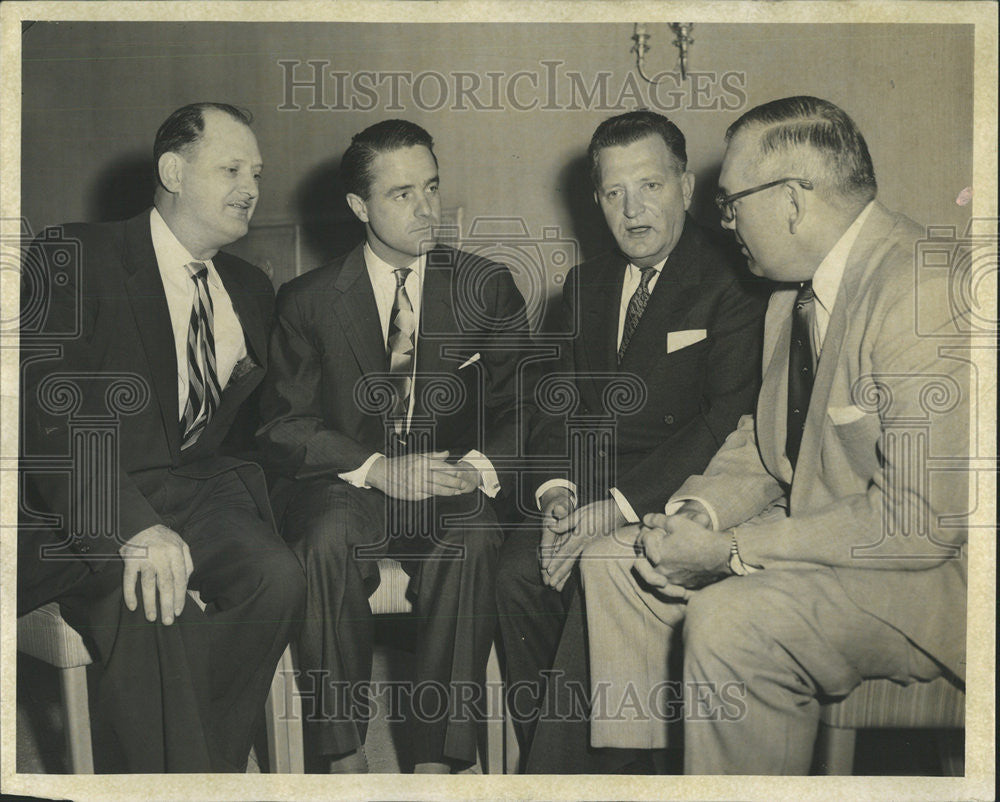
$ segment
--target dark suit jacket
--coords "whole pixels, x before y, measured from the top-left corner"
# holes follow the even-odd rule
[[[270,343],[271,368],[263,386],[259,440],[276,477],[276,496],[290,479],[326,476],[337,482],[337,474],[358,469],[373,453],[387,451],[387,395],[378,379],[387,375],[388,360],[376,304],[361,245],[346,255],[285,284],[278,292],[276,325]],[[434,447],[459,458],[472,448],[484,453],[500,471],[504,460],[518,455],[519,348],[529,340],[524,302],[506,267],[440,244],[428,253],[422,293],[417,350],[413,427],[432,426]]]
[[[239,471],[265,518],[269,518],[266,489],[259,466],[227,454],[230,443],[223,443],[242,404],[259,383],[267,366],[266,333],[273,310],[273,288],[260,269],[221,251],[212,259],[244,329],[248,353],[256,366],[226,384],[217,411],[195,445],[181,452],[175,347],[167,303],[154,252],[148,210],[125,222],[78,224],[47,230],[33,243],[25,264],[21,307],[30,312],[22,318],[22,459],[28,464],[41,455],[64,457],[70,448],[70,429],[89,415],[118,418],[116,477],[120,491],[117,528],[103,527],[100,536],[70,533],[69,549],[98,571],[125,540],[162,520],[149,498],[170,473],[204,479],[230,469]],[[63,516],[59,533],[65,537],[72,507],[80,508],[71,488],[91,499],[101,499],[100,472],[89,465],[75,468],[71,483],[65,475],[33,472],[29,493],[45,511]],[[76,403],[67,403],[74,393],[63,389],[57,373],[79,388]],[[68,261],[58,257],[57,252],[69,254]]]
[[[617,336],[621,296],[627,259],[619,253],[603,255],[574,268],[567,277],[562,304],[562,329],[571,335],[563,345],[557,372],[573,375],[578,403],[570,417],[611,419],[615,422],[614,451],[596,440],[584,448],[568,477],[577,482],[582,502],[607,497],[608,488],[616,486],[640,516],[661,509],[687,476],[701,471],[743,414],[753,409],[759,384],[763,318],[768,288],[748,273],[736,254],[688,217],[676,246],[666,262],[620,366],[617,362]],[[530,442],[534,453],[567,454],[567,420],[557,415],[538,415]],[[615,414],[608,385],[630,373],[645,390],[637,410]],[[704,339],[668,353],[668,333],[704,329]]]

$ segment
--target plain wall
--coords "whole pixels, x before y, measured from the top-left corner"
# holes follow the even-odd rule
[[[34,231],[52,223],[122,218],[150,203],[151,142],[159,124],[173,108],[198,100],[221,100],[251,109],[265,162],[265,176],[255,224],[349,219],[337,178],[337,164],[353,133],[383,118],[404,116],[426,127],[435,138],[445,206],[463,206],[465,229],[478,216],[522,218],[532,238],[552,226],[585,257],[609,245],[602,220],[595,210],[583,155],[595,125],[617,111],[572,101],[570,72],[578,72],[586,89],[606,70],[610,104],[622,88],[639,85],[648,104],[650,87],[635,76],[631,22],[618,24],[34,23],[23,32],[22,213]],[[688,138],[689,163],[700,179],[693,212],[706,223],[718,225],[712,202],[726,127],[750,106],[788,94],[812,94],[832,100],[854,117],[869,142],[884,203],[922,222],[963,228],[971,212],[954,201],[971,180],[973,113],[973,27],[968,25],[696,24],[689,68],[705,75],[659,86],[657,96]],[[404,111],[387,111],[388,83],[382,83],[375,110],[307,110],[313,93],[297,89],[298,110],[284,110],[286,72],[279,60],[328,60],[336,71],[435,71],[444,75],[450,97],[442,110],[419,110],[403,91]],[[557,110],[516,111],[488,91],[486,79],[477,96],[503,110],[456,110],[454,72],[501,72],[504,83],[519,69],[538,75],[539,90],[520,78],[519,98],[544,103],[555,86]],[[677,53],[667,24],[648,24],[647,74],[676,69]],[[438,87],[432,77],[422,84],[427,102],[436,102]],[[325,82],[327,105],[339,102],[332,77]],[[304,65],[293,75],[301,81],[312,73]],[[638,104],[627,95],[626,110]]]

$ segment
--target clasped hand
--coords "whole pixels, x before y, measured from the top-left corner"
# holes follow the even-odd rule
[[[614,500],[610,498],[576,508],[572,494],[567,490],[560,488],[547,493],[542,500],[542,520],[540,566],[543,583],[558,591],[562,590],[578,557],[588,542],[595,537],[609,534],[626,522]]]
[[[664,514],[646,514],[636,546],[641,550],[634,563],[634,568],[641,578],[663,595],[688,599],[691,591],[715,582],[728,575],[729,539],[727,535],[707,528],[708,516],[695,509],[683,509],[676,514],[668,516]]]
[[[448,451],[407,454],[396,457],[381,457],[372,464],[366,482],[390,497],[408,501],[421,501],[434,496],[452,496],[472,492],[481,485],[481,475],[478,470],[467,462],[450,463],[446,461],[449,455]]]

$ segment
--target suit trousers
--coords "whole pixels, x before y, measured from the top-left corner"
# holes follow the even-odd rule
[[[589,743],[591,704],[588,665],[587,629],[578,571],[574,569],[560,593],[541,582],[539,555],[540,535],[537,530],[510,533],[502,548],[497,583],[497,604],[505,654],[508,709],[515,723],[521,747],[522,765],[527,773],[567,774],[606,773],[618,770],[636,757],[632,751],[617,749],[593,749]]]
[[[893,627],[861,609],[846,595],[833,568],[789,563],[787,567],[772,567],[744,577],[731,577],[697,591],[687,603],[666,598],[641,585],[631,570],[633,528],[620,531],[601,553],[619,552],[618,559],[586,559],[581,565],[588,600],[600,589],[602,604],[588,604],[593,685],[605,684],[610,690],[608,708],[629,711],[627,716],[592,722],[593,744],[648,748],[666,745],[669,725],[678,719],[679,703],[683,701],[684,769],[687,774],[806,774],[810,767],[819,718],[819,697],[844,697],[865,678],[882,677],[905,683],[939,677],[942,668]],[[683,630],[683,684],[678,687],[671,654],[677,650],[677,629]],[[872,581],[878,581],[878,571],[872,570]]]
[[[281,529],[305,570],[308,586],[305,620],[297,646],[307,745],[310,755],[340,755],[356,750],[365,742],[373,649],[373,623],[368,598],[379,585],[378,558],[398,558],[411,579],[408,591],[417,625],[414,684],[409,688],[415,763],[450,761],[470,765],[476,761],[477,724],[485,714],[485,668],[495,635],[496,617],[494,603],[496,568],[502,535],[489,499],[479,491],[454,497],[438,497],[422,502],[400,502],[372,489],[361,489],[340,481],[314,479],[297,481],[289,496]]]
[[[134,773],[245,771],[253,735],[259,725],[274,670],[302,615],[306,585],[300,566],[268,521],[262,520],[257,507],[239,476],[231,471],[204,481],[167,475],[150,500],[166,525],[180,535],[188,545],[195,568],[188,583],[208,606],[204,612],[190,598],[171,626],[145,620],[141,589],[137,588],[138,608],[129,612],[122,598],[122,562],[117,557],[95,573],[79,560],[62,561],[48,580],[69,587],[58,599],[65,620],[79,631],[100,669],[91,702],[95,712],[95,768],[100,772],[126,771]]]

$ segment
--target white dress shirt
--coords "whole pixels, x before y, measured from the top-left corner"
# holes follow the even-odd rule
[[[215,342],[217,375],[220,387],[224,390],[236,364],[247,355],[244,331],[232,305],[231,300],[215,268],[211,259],[195,259],[176,237],[155,207],[150,214],[150,227],[153,246],[167,302],[174,339],[177,370],[178,402],[179,422],[182,418],[188,397],[188,375],[187,342],[191,313],[198,290],[186,265],[192,262],[200,262],[206,265],[208,272],[207,279],[213,307],[213,333]]]
[[[397,285],[394,267],[383,260],[366,243],[363,250],[366,267],[373,290],[381,326],[383,345],[387,347],[389,329]],[[404,285],[413,310],[416,323],[414,334],[414,349],[412,363],[413,379],[411,386],[416,387],[416,370],[419,336],[423,278],[426,265],[426,255],[422,255],[409,264],[410,271],[407,275]],[[495,498],[501,487],[493,465],[485,455],[472,449],[462,459],[479,471],[482,479],[480,488],[488,497]],[[368,488],[367,479],[370,467],[385,454],[376,452],[357,468],[349,472],[338,474],[340,478],[357,487]],[[411,392],[407,413],[406,430],[411,425],[416,393]]]
[[[631,263],[626,266],[619,306],[619,317],[617,330],[616,351],[621,346],[628,308],[633,295],[641,284],[642,270]],[[577,496],[577,488],[574,482],[558,478],[545,481],[536,491],[536,505],[541,509],[541,499],[548,490],[557,487],[564,487],[570,491],[575,500]],[[632,506],[621,492],[613,486],[609,491],[619,510],[628,523],[638,523],[639,519]],[[651,296],[668,257],[653,266],[654,272],[648,284],[648,290]]]
[[[811,337],[814,357],[817,362],[821,356],[827,330],[838,294],[849,255],[866,220],[874,204],[872,202],[865,207],[823,259],[812,278],[812,285],[814,300]],[[690,496],[679,498],[673,498],[666,504],[664,512],[669,515],[676,513],[686,500],[698,501],[707,511],[711,519],[713,529],[718,530],[718,519],[715,510],[702,499]]]

